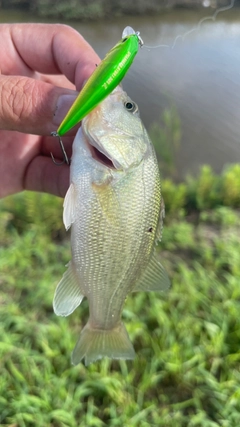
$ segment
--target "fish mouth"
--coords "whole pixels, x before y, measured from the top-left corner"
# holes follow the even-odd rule
[[[106,154],[101,151],[95,146],[91,145],[88,141],[88,143],[93,159],[97,161],[105,166],[109,168],[116,169],[112,161]]]
[[[104,148],[101,147],[91,135],[88,131],[87,133],[84,128],[82,128],[85,144],[89,151],[91,156],[94,160],[108,168],[115,169],[113,170],[117,170],[119,169],[119,165],[117,161],[111,158],[111,157]]]

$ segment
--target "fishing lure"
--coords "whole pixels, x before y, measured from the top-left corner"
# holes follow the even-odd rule
[[[90,77],[66,115],[56,132],[53,132],[52,135],[57,136],[62,136],[78,123],[106,97],[110,94],[113,90],[121,81],[131,65],[140,47],[144,45],[139,32],[135,32],[131,27],[126,27],[123,33],[122,38],[107,54]]]

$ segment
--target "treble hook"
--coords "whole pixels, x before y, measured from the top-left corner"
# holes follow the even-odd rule
[[[55,132],[55,131],[51,133],[51,136],[58,137],[59,139],[59,143],[63,154],[63,158],[64,158],[62,162],[56,162],[56,161],[51,151],[51,155],[52,161],[53,161],[55,165],[59,166],[64,164],[65,162],[68,166],[70,163],[70,162],[65,151],[65,149],[62,141],[60,136],[59,136],[57,132]]]

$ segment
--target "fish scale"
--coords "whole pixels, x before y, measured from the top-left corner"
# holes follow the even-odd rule
[[[64,202],[64,222],[67,229],[71,226],[71,237],[72,259],[65,274],[57,287],[54,300],[54,309],[57,315],[68,315],[80,304],[84,296],[89,300],[89,319],[82,331],[72,355],[72,363],[77,364],[84,358],[86,364],[105,356],[120,359],[132,359],[135,353],[121,318],[122,309],[127,296],[130,292],[143,291],[160,291],[168,288],[170,284],[167,274],[158,259],[155,249],[155,242],[161,222],[160,210],[161,206],[160,177],[155,152],[140,119],[137,107],[121,88],[117,89],[83,120],[82,125],[74,141],[71,167],[70,186]],[[134,106],[133,111],[128,111],[126,105]],[[108,162],[107,158],[113,163],[111,167]]]

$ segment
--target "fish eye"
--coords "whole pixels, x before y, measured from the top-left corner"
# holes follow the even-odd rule
[[[137,110],[138,109],[136,104],[132,102],[128,101],[124,103],[125,108],[130,112],[135,113]]]

